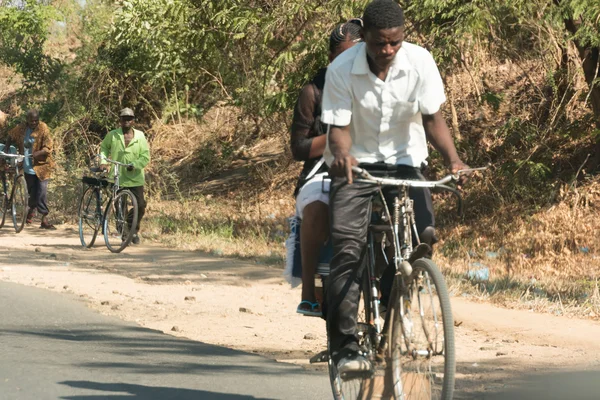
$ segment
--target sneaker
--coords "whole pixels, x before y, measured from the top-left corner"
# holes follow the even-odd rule
[[[349,374],[370,372],[372,368],[370,361],[363,355],[358,352],[350,352],[349,354],[339,360],[337,364],[337,368],[339,375],[343,378]]]
[[[138,234],[134,234],[132,239],[132,243],[136,245],[140,244],[140,238]]]

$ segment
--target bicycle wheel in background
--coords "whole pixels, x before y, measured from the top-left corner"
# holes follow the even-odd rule
[[[8,180],[7,180],[5,174],[0,181],[0,229],[4,226],[6,218],[7,213],[9,213],[9,199],[10,191],[11,187]]]
[[[80,201],[79,212],[79,235],[82,246],[89,248],[92,247],[95,241],[102,221],[102,206],[100,202],[100,189],[92,186],[87,186]]]
[[[28,195],[26,182],[23,175],[19,175],[14,181],[12,199],[12,216],[14,228],[17,233],[21,232],[26,222],[28,206]]]
[[[448,292],[443,276],[437,266],[431,260],[423,258],[413,262],[413,272],[405,292],[401,291],[401,277],[397,277],[391,298],[394,302],[390,311],[392,313],[391,340],[388,348],[391,366],[391,384],[396,398],[412,398],[442,400],[452,400],[455,378],[455,357],[453,319]]]
[[[103,227],[106,246],[111,252],[116,253],[120,252],[129,245],[136,230],[138,217],[138,207],[137,200],[130,190],[122,190],[117,194],[115,198],[110,200],[106,208]]]

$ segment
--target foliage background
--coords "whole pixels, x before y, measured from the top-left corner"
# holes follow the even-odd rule
[[[251,213],[248,203],[259,204],[267,199],[282,199],[288,213],[293,202],[288,198],[299,169],[286,150],[291,111],[299,90],[327,60],[327,37],[334,24],[361,15],[368,0],[44,0],[0,0],[0,64],[9,70],[0,82],[16,89],[0,93],[0,108],[11,115],[10,126],[18,122],[24,108],[39,106],[43,119],[51,125],[59,142],[61,171],[56,186],[65,192],[60,207],[67,209],[77,203],[77,179],[99,139],[117,124],[116,111],[125,106],[133,106],[151,142],[153,160],[148,172],[150,190],[156,199],[186,201],[214,193],[231,202],[231,209]],[[439,196],[439,225],[447,232],[460,231],[462,244],[449,240],[442,246],[447,257],[457,257],[485,237],[489,248],[511,246],[516,253],[546,256],[563,248],[558,245],[545,247],[520,235],[524,230],[533,236],[536,228],[528,224],[542,212],[569,201],[571,211],[585,203],[585,218],[597,211],[597,203],[572,198],[594,187],[600,154],[600,91],[598,75],[600,40],[600,4],[595,0],[403,0],[409,40],[431,49],[447,87],[448,101],[443,110],[463,158],[472,165],[491,165],[490,172],[467,192],[467,214],[463,222],[450,215],[450,202]],[[264,217],[270,215],[256,205],[264,230],[235,211],[221,217],[181,215],[185,226],[228,227],[227,231],[237,237],[253,229],[271,241],[282,230],[283,214],[272,223]],[[569,230],[562,241],[571,253],[584,248],[600,251],[599,241]],[[441,160],[434,151],[429,175],[442,174]],[[197,183],[216,178],[232,177],[234,184],[205,185]],[[553,222],[573,225],[573,216]]]

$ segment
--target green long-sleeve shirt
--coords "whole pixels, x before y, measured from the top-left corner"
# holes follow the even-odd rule
[[[104,157],[127,164],[133,164],[134,168],[133,171],[129,171],[124,167],[120,167],[119,173],[120,175],[120,187],[130,187],[143,186],[145,182],[144,169],[150,160],[150,155],[148,143],[143,132],[138,130],[134,129],[134,137],[126,148],[123,133],[121,127],[108,133],[101,143],[101,153]],[[110,179],[113,178],[112,167]],[[104,159],[101,164],[107,163]]]

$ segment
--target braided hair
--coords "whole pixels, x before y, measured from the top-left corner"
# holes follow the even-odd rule
[[[396,1],[392,0],[373,0],[366,8],[364,12],[363,18],[364,30],[374,29],[379,30],[400,27],[404,25],[404,14],[402,9]]]
[[[331,33],[329,40],[329,49],[330,53],[334,53],[340,44],[347,41],[358,42],[362,40],[361,37],[362,20],[359,18],[354,18],[345,23],[338,24]]]

